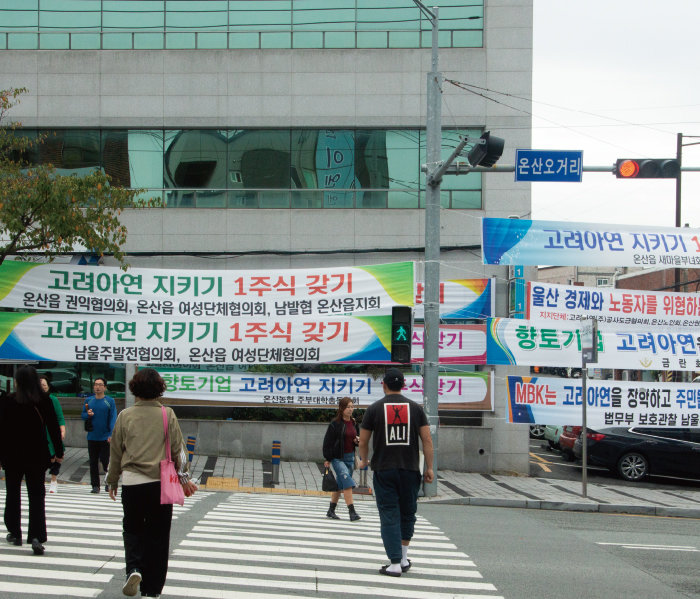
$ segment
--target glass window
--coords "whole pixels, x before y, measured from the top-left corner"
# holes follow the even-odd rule
[[[233,130],[228,132],[228,184],[230,188],[275,189],[288,189],[298,186],[292,183],[291,166],[292,162],[291,151],[291,130]]]
[[[421,12],[414,3],[403,0],[385,0],[379,3],[374,0],[357,0],[357,31],[372,30],[417,30],[420,22]],[[433,2],[430,6],[436,5]]]
[[[230,3],[231,7],[229,18],[230,29],[238,29],[252,31],[291,30],[291,8],[292,2],[288,0],[268,0],[263,3],[253,0],[237,0]]]
[[[228,2],[224,0],[199,0],[195,3],[190,0],[167,0],[166,7],[165,26],[169,29],[185,29],[189,30],[200,29],[206,30],[219,29],[226,30],[228,26]]]
[[[325,0],[306,0],[302,2],[298,0],[293,4],[292,23],[294,30],[322,29],[327,30],[355,30],[355,0],[336,0],[332,4]]]
[[[0,10],[2,29],[12,30],[31,29],[36,29],[39,23],[38,6],[38,0],[5,0]]]
[[[163,186],[169,188],[204,188],[227,189],[227,137],[225,131],[213,130],[166,130],[164,136],[164,149]]]
[[[162,130],[128,130],[127,133],[129,177],[132,188],[156,189],[156,192],[145,192],[139,199],[146,199],[152,197],[160,197],[161,193],[159,190],[163,187],[163,153],[164,143]],[[118,138],[122,132],[114,131],[108,132],[105,144],[105,157],[107,153],[107,146],[111,143],[121,143],[118,141],[110,141],[112,134]]]
[[[101,0],[40,0],[39,29],[99,29],[101,24]]]
[[[135,31],[151,28],[163,29],[165,20],[163,0],[140,0],[136,2],[129,0],[103,0],[102,25],[103,29],[121,29]]]

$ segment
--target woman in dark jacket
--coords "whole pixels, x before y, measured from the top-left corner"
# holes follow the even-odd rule
[[[57,417],[48,394],[42,391],[36,369],[30,365],[17,368],[15,376],[15,392],[0,399],[0,460],[6,472],[6,496],[4,520],[8,532],[6,541],[15,545],[22,545],[21,516],[21,481],[25,478],[29,504],[29,518],[27,538],[35,555],[41,555],[45,552],[43,544],[47,539],[45,509],[45,472],[51,461],[61,462],[63,458],[63,446]],[[47,430],[54,444],[55,456],[50,455],[47,440]]]
[[[359,428],[352,416],[354,406],[350,397],[344,397],[339,400],[338,410],[334,419],[330,423],[325,435],[323,444],[324,468],[332,467],[335,473],[339,490],[332,493],[330,506],[326,515],[332,519],[340,519],[335,512],[342,491],[349,513],[349,517],[351,521],[361,520],[354,508],[352,490],[356,486],[352,476],[354,467],[355,449],[359,442]]]

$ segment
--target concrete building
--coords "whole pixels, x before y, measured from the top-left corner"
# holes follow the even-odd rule
[[[416,260],[419,279],[423,271],[425,177],[419,167],[425,160],[426,74],[430,69],[430,24],[412,1],[296,0],[272,3],[225,0],[208,3],[208,13],[196,13],[195,3],[177,1],[52,3],[27,0],[18,8],[3,8],[0,23],[0,88],[27,87],[29,92],[12,114],[31,135],[34,129],[58,131],[36,159],[50,161],[68,173],[100,166],[122,185],[147,189],[146,194],[163,198],[164,208],[128,211],[123,217],[129,233],[126,248],[132,266],[182,269],[211,268],[294,268]],[[532,0],[441,0],[428,4],[440,6],[440,69],[443,74],[443,157],[448,156],[461,134],[479,135],[485,129],[507,140],[501,164],[514,164],[514,149],[531,147]],[[480,217],[530,216],[530,185],[514,183],[512,174],[473,174],[444,177],[441,218],[441,279],[497,277],[497,316],[507,316],[507,269],[481,265]],[[473,444],[466,433],[465,469],[528,472],[527,427],[505,423],[505,368],[496,368],[496,412],[484,414]]]

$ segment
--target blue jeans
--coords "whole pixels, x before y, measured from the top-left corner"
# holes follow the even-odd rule
[[[373,481],[375,496],[380,518],[380,531],[386,554],[392,563],[400,563],[402,558],[401,540],[409,541],[413,536],[416,519],[417,499],[421,476],[419,472],[400,469],[390,469],[392,470],[374,471],[373,476]]]
[[[346,453],[345,452],[342,459],[334,459],[330,462],[335,473],[339,491],[346,489],[355,487],[356,485],[352,477],[354,466],[354,452]]]

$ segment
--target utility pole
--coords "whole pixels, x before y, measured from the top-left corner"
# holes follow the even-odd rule
[[[430,20],[432,27],[432,38],[431,69],[427,76],[426,156],[428,167],[425,206],[425,273],[423,390],[423,401],[430,428],[434,449],[433,465],[435,473],[433,482],[424,484],[424,496],[432,497],[437,495],[438,449],[438,374],[439,352],[439,291],[440,269],[440,179],[435,181],[431,174],[437,167],[440,161],[442,140],[441,125],[441,96],[442,76],[439,70],[438,38],[439,8],[433,7],[431,11],[418,0],[414,0],[426,17]]]

